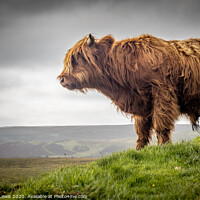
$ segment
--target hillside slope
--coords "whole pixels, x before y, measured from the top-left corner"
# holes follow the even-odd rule
[[[137,138],[134,128],[134,124],[130,125],[113,125],[91,126],[78,126],[32,127],[4,127],[0,128],[0,158],[17,158],[50,157],[74,157],[78,158],[85,157],[99,157],[103,156],[108,155],[114,152],[124,150],[133,147],[135,147]],[[184,124],[186,125],[176,125],[175,130],[172,134],[172,142],[178,142],[182,140],[191,140],[199,134],[192,131],[191,125]],[[152,143],[155,143],[155,137]]]
[[[171,144],[160,146],[150,146],[140,151],[136,151],[132,149],[117,153],[115,153],[108,157],[105,157],[98,161],[84,166],[65,167],[58,170],[53,173],[46,174],[38,178],[31,179],[22,186],[15,194],[24,195],[30,199],[34,199],[35,195],[43,195],[43,197],[51,195],[57,199],[64,197],[78,198],[97,199],[200,199],[200,136],[191,142],[183,142],[175,145]]]

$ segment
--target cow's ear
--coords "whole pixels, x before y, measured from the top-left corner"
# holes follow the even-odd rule
[[[89,34],[89,36],[87,40],[87,44],[88,46],[92,46],[94,44],[95,38],[91,35],[93,34]]]
[[[100,46],[106,47],[106,49],[110,50],[115,40],[114,39],[111,35],[108,35],[104,37],[99,40],[98,43]]]

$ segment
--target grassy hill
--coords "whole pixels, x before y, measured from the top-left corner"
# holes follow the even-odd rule
[[[22,187],[15,191],[15,195],[25,195],[19,197],[26,197],[29,199],[39,196],[39,195],[44,197],[51,195],[57,199],[62,197],[67,198],[69,197],[74,198],[101,199],[171,199],[200,199],[200,137],[196,137],[192,142],[184,142],[177,144],[170,144],[162,146],[150,146],[140,151],[136,151],[132,149],[110,155],[109,157],[105,157],[97,161],[84,166],[70,166],[61,168],[57,171],[45,174],[37,178],[33,178],[26,182]]]

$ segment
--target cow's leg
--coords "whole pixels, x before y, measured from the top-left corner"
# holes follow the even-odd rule
[[[191,122],[193,131],[195,130],[199,132],[200,132],[200,128],[198,118],[199,120],[199,113],[194,111],[186,114],[188,115]]]
[[[174,128],[175,119],[176,120],[177,120],[180,114],[180,112],[176,95],[172,88],[171,88],[167,86],[165,88],[162,84],[162,87],[158,87],[153,89],[154,104],[153,113],[153,127],[157,135],[158,143],[160,144],[164,144],[170,141],[171,136],[171,132]]]
[[[135,119],[135,129],[136,133],[138,136],[136,147],[137,150],[139,150],[149,143],[150,138],[151,140],[152,130],[152,118],[150,117],[147,118],[143,117],[136,116],[134,117]]]
[[[158,142],[158,144],[163,144],[171,142],[171,131],[169,130],[164,130],[160,132],[158,131],[156,131],[157,138]]]

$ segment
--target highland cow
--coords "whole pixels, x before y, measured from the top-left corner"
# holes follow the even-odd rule
[[[97,40],[91,34],[75,44],[67,53],[64,60],[64,68],[62,72],[58,77],[62,86],[71,90],[77,90],[84,92],[90,89],[95,89],[103,94],[112,100],[119,110],[132,116],[135,120],[135,128],[138,136],[136,149],[140,149],[149,143],[154,129],[159,144],[163,144],[170,141],[171,132],[174,128],[174,124],[180,115],[184,114],[189,118],[194,129],[199,129],[198,120],[200,116],[200,39],[191,39],[179,41],[178,40],[168,41],[154,37],[150,35],[142,35],[138,37],[123,40],[119,41],[115,41],[113,37],[109,35]]]

